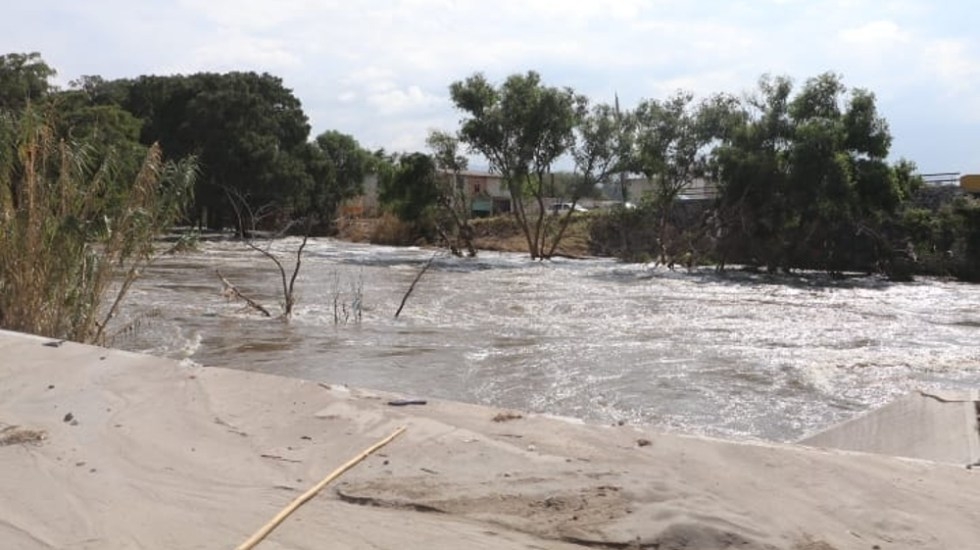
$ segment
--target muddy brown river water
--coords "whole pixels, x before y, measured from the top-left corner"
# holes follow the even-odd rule
[[[131,328],[114,337],[113,346],[202,363],[393,391],[419,397],[449,399],[610,423],[641,423],[672,431],[744,439],[791,440],[884,403],[896,395],[917,389],[979,387],[980,379],[980,286],[935,280],[896,285],[874,277],[833,281],[819,274],[789,277],[733,272],[721,276],[709,269],[690,274],[602,259],[532,262],[523,255],[483,252],[475,260],[439,256],[416,287],[399,319],[393,315],[418,269],[434,253],[430,250],[382,247],[319,239],[310,242],[299,278],[297,310],[290,324],[259,317],[224,297],[215,268],[266,305],[276,306],[279,281],[271,262],[233,241],[205,242],[197,252],[165,258],[151,268],[130,295],[120,327],[131,321]],[[287,238],[270,245],[286,259],[299,241]]]

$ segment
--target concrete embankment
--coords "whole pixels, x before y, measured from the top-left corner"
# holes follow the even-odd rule
[[[791,445],[737,443],[656,433],[634,426],[603,426],[442,401],[392,407],[398,396],[248,372],[181,364],[168,360],[0,331],[0,548],[230,548],[240,543],[297,496],[342,463],[402,425],[407,431],[303,506],[257,547],[270,549],[345,548],[424,549],[716,548],[818,550],[838,549],[975,548],[980,522],[980,478],[962,465]]]

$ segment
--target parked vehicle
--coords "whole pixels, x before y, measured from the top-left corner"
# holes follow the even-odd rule
[[[588,212],[588,209],[580,205],[567,202],[559,203],[551,205],[550,210],[551,214],[562,214],[566,213],[570,211],[577,212]]]

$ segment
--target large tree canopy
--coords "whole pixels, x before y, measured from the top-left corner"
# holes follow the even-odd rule
[[[38,52],[26,53],[11,53],[0,56],[0,109],[19,109],[30,102],[39,100],[53,89],[49,79],[56,75],[56,71],[46,64]]]
[[[299,101],[279,78],[266,74],[234,72],[224,74],[204,73],[187,76],[142,77],[130,82],[124,106],[144,121],[142,136],[143,143],[160,142],[166,154],[178,156],[192,154],[200,159],[202,174],[197,193],[197,209],[199,216],[207,213],[209,226],[219,227],[225,224],[232,198],[246,202],[255,210],[272,205],[279,211],[297,211],[307,207],[308,190],[314,180],[305,166],[309,153],[305,150],[310,128]],[[256,220],[237,220],[251,225]]]
[[[362,193],[364,180],[374,169],[374,159],[370,152],[362,148],[355,138],[349,135],[331,130],[321,134],[305,148],[304,159],[313,180],[307,194],[307,208],[309,213],[317,217],[324,226],[331,223],[336,209],[344,200]]]
[[[860,243],[857,234],[875,235],[874,224],[884,216],[892,214],[900,203],[910,195],[914,179],[907,174],[910,168],[906,162],[893,166],[886,161],[891,140],[887,124],[877,111],[873,94],[859,89],[848,91],[839,76],[829,73],[807,80],[794,96],[792,83],[786,78],[762,78],[757,94],[747,102],[742,123],[716,151],[723,189],[722,206],[739,212],[740,223],[736,230],[750,243],[759,262],[773,269],[793,267],[826,267],[833,270]]]
[[[441,193],[437,177],[436,165],[431,156],[421,153],[413,153],[400,156],[389,169],[384,171],[379,180],[379,201],[393,211],[400,219],[408,221],[425,222],[432,215]]]
[[[587,105],[587,100],[570,89],[545,86],[536,72],[511,75],[498,87],[494,86],[479,72],[450,86],[452,102],[464,115],[459,132],[460,139],[474,152],[481,154],[489,161],[491,169],[501,175],[509,189],[513,205],[513,212],[525,235],[532,258],[546,257],[552,248],[547,241],[550,218],[546,218],[545,189],[543,184],[545,177],[557,159],[568,152],[575,143],[575,128]],[[529,197],[537,203],[534,209],[527,208],[524,197]]]

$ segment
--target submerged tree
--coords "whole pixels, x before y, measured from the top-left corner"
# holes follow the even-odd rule
[[[469,167],[466,157],[460,154],[460,143],[457,137],[444,132],[432,131],[427,138],[427,145],[433,153],[433,159],[439,172],[438,176],[439,194],[438,202],[440,214],[436,222],[438,230],[454,255],[461,255],[461,249],[465,248],[470,257],[476,256],[476,249],[473,242],[474,232],[470,222],[472,204],[462,184],[462,173]]]
[[[722,183],[721,207],[738,211],[736,232],[752,243],[751,255],[770,268],[823,267],[834,271],[849,263],[861,247],[877,250],[865,251],[864,256],[875,255],[886,261],[892,247],[871,237],[883,217],[892,215],[903,201],[910,196],[914,182],[905,163],[889,166],[887,159],[891,138],[886,121],[877,112],[874,95],[864,90],[847,90],[839,76],[828,73],[808,80],[794,96],[792,83],[786,78],[762,78],[757,94],[749,99],[744,122],[716,152]]]
[[[611,175],[627,170],[632,144],[632,115],[622,115],[618,108],[604,104],[598,104],[589,109],[582,108],[575,129],[575,142],[571,149],[571,155],[574,161],[575,171],[572,185],[568,186],[569,196],[572,206],[561,218],[557,232],[550,245],[546,256],[553,256],[575,212],[574,207],[580,198],[592,192],[598,184],[605,182]]]
[[[692,93],[680,92],[663,101],[647,100],[639,104],[635,114],[635,142],[630,164],[633,171],[643,174],[653,185],[652,203],[658,214],[658,244],[660,261],[667,263],[670,244],[668,225],[675,202],[696,180],[704,178],[709,174],[711,145],[718,137],[722,129],[718,115],[724,104],[720,96],[697,104]]]
[[[489,161],[491,170],[499,174],[507,185],[512,202],[512,211],[525,236],[531,258],[546,258],[552,249],[547,229],[546,176],[557,159],[568,152],[574,143],[574,130],[585,106],[586,100],[570,89],[545,86],[536,72],[531,71],[523,75],[514,74],[496,88],[479,72],[450,86],[451,98],[456,108],[465,114],[459,133],[460,140]]]

